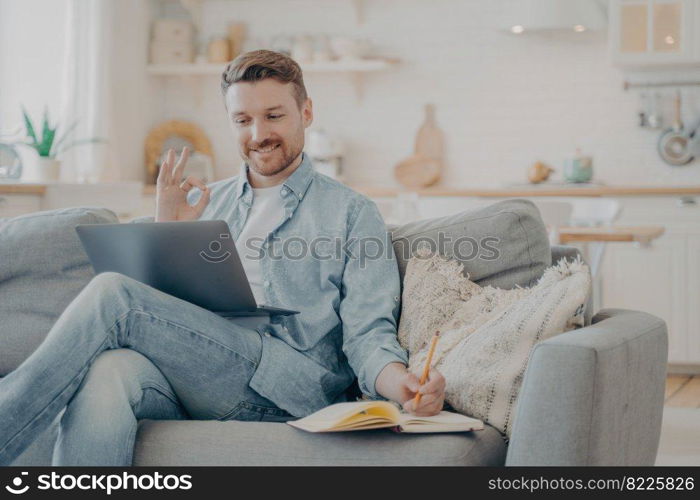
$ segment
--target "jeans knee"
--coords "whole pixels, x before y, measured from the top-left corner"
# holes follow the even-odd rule
[[[107,397],[112,397],[114,392],[123,392],[127,395],[140,389],[139,374],[142,370],[140,365],[149,360],[142,355],[130,349],[110,349],[99,354],[92,363],[86,376],[85,385],[90,387],[91,392],[98,392]]]
[[[118,349],[110,349],[102,352],[96,357],[91,366],[90,370],[98,373],[116,377],[121,377],[130,375],[135,376],[143,371],[151,364],[150,360],[138,352],[134,350],[126,348],[120,348]]]
[[[128,280],[131,279],[121,273],[111,272],[103,272],[96,275],[92,278],[88,285],[96,292],[109,291],[113,291],[121,289],[128,285]]]
[[[128,307],[131,303],[134,295],[135,289],[141,283],[120,273],[112,272],[103,272],[93,277],[83,291],[84,298],[88,300],[95,300],[112,304],[121,304]]]

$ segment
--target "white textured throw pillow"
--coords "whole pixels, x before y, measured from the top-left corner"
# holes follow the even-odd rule
[[[558,264],[547,269],[534,287],[506,290],[475,284],[462,274],[462,264],[437,255],[429,256],[422,254],[409,261],[404,281],[401,318],[399,324],[399,341],[409,352],[409,370],[420,376],[426,359],[428,342],[436,330],[442,332],[431,364],[446,377],[446,401],[457,411],[483,420],[510,437],[520,387],[531,351],[535,344],[557,334],[583,326],[583,311],[590,289],[591,281],[589,269],[579,258],[573,262],[562,259]]]

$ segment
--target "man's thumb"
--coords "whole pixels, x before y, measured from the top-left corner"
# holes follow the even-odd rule
[[[210,200],[210,188],[205,188],[207,189],[202,190],[202,194],[199,199],[195,206],[195,208],[198,214],[201,215],[208,204]]]

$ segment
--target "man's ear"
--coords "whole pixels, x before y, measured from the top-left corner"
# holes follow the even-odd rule
[[[302,109],[302,117],[304,128],[308,127],[312,124],[313,120],[313,107],[312,100],[308,97],[304,103],[303,102]]]

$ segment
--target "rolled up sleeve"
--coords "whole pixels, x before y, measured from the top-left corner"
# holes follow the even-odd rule
[[[386,365],[393,362],[408,364],[407,352],[399,345],[397,334],[398,315],[400,307],[400,280],[397,262],[384,222],[375,204],[368,200],[362,200],[349,221],[346,261],[342,282],[339,312],[343,327],[343,351],[358,379],[359,387],[364,394],[376,399],[384,399],[376,392],[375,383],[378,375]]]

